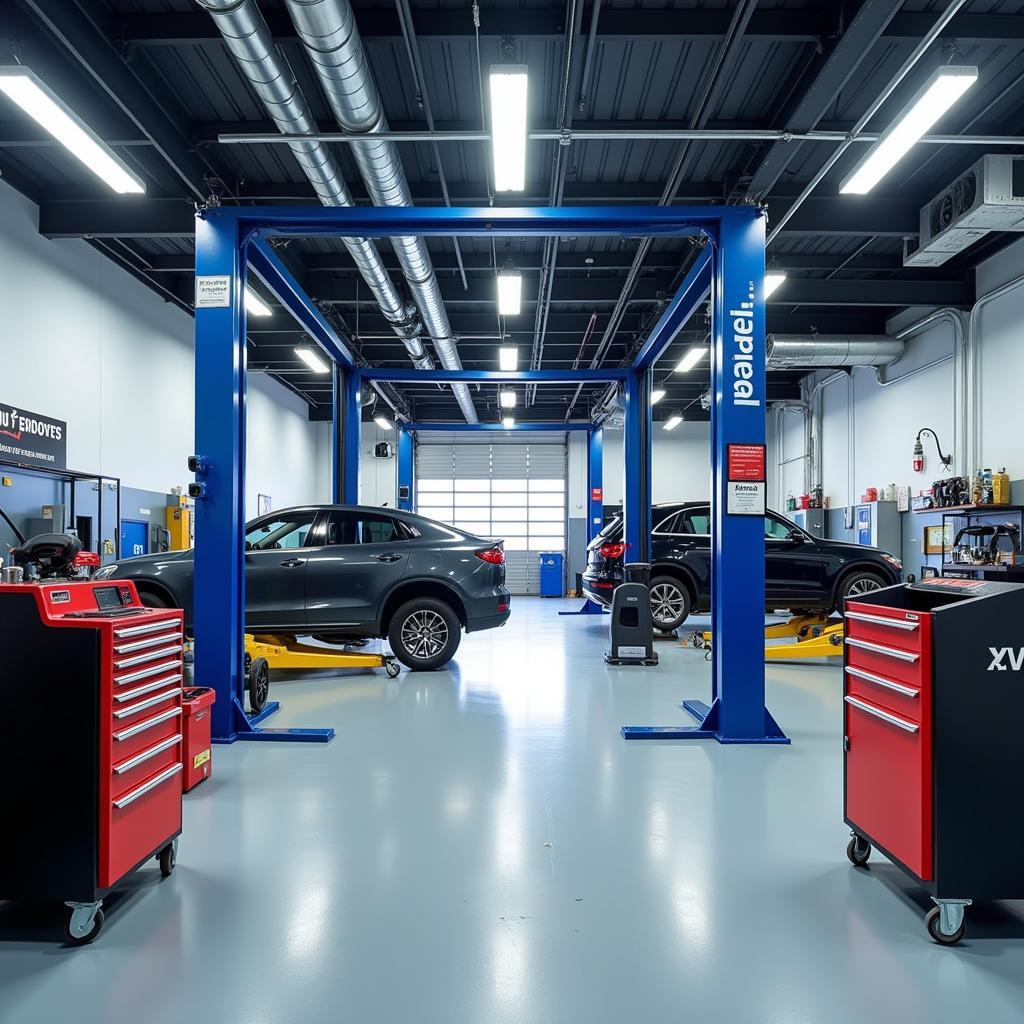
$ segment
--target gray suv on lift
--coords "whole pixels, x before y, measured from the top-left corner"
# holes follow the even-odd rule
[[[452,659],[460,643],[462,630],[470,632],[502,626],[510,615],[510,596],[506,587],[503,542],[478,537],[405,511],[357,506],[330,505],[287,509],[262,516],[247,525],[245,539],[246,594],[245,625],[249,632],[311,635],[326,642],[339,644],[374,637],[386,637],[396,657],[411,669],[436,670]],[[193,554],[190,550],[135,557],[105,566],[95,576],[134,581],[144,605],[183,608],[188,629],[192,620]]]

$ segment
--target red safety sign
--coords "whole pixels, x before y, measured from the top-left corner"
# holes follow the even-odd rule
[[[766,446],[762,444],[728,444],[727,449],[727,479],[731,481],[764,481],[766,477]]]
[[[592,488],[591,495],[591,501],[603,501],[603,492],[602,488],[598,488],[594,487],[596,488]]]

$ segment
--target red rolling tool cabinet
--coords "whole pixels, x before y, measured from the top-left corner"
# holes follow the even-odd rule
[[[928,933],[940,944],[955,944],[964,936],[964,910],[973,900],[1024,899],[1024,819],[1007,800],[1024,778],[1024,585],[976,580],[936,578],[887,588],[845,603],[844,673],[845,820],[854,834],[846,851],[854,865],[864,866],[873,846],[913,877],[936,902],[926,919]]]
[[[165,876],[172,872],[181,825],[183,626],[180,610],[143,608],[131,582],[51,581],[0,586],[0,706],[7,724],[0,747],[0,775],[4,780],[4,839],[0,846],[0,899],[61,900],[71,909],[66,936],[74,945],[93,941],[103,923],[102,900],[125,876],[155,855]]]

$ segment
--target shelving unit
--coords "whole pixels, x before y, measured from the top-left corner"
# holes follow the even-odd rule
[[[940,572],[943,577],[1024,581],[1024,565],[1009,565],[1002,563],[979,565],[954,561],[952,543],[960,529],[969,526],[1000,522],[1016,527],[1020,540],[1024,543],[1024,506],[1014,505],[965,505],[933,510],[941,512],[943,536],[947,536],[946,528],[949,523],[950,547],[944,542]]]

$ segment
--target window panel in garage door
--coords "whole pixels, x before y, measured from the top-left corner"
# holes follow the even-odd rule
[[[564,438],[553,441],[550,435],[531,435],[528,441],[503,442],[457,439],[452,435],[438,435],[419,441],[416,451],[416,499],[418,512],[479,536],[501,538],[505,541],[507,583],[512,594],[535,594],[539,592],[539,552],[565,550],[566,448]]]

